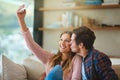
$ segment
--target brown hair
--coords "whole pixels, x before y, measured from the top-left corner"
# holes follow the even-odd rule
[[[84,43],[82,44],[86,47],[85,48],[89,50],[89,49],[93,48],[93,45],[96,38],[94,32],[87,27],[86,26],[82,26],[82,27],[77,28],[73,30],[73,32],[76,36],[75,40],[77,45],[81,43]]]
[[[75,53],[74,53],[70,51],[69,54],[68,59],[64,61],[62,67],[64,76],[68,74],[66,73],[69,73],[71,69],[71,63],[73,56],[74,58]],[[56,54],[52,57],[50,58],[49,63],[50,67],[54,67],[56,65],[61,63],[62,59],[62,54],[59,50],[57,53],[58,54]],[[72,32],[68,31],[66,31],[64,32],[60,35],[60,37],[64,34],[69,34],[71,38]]]

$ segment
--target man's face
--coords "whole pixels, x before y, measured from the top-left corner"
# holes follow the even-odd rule
[[[71,43],[70,41],[71,47],[72,52],[79,53],[80,51],[79,46],[76,44],[75,39],[76,35],[73,33],[71,37]]]

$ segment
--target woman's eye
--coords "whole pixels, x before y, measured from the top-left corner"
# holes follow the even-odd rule
[[[66,42],[70,42],[70,40],[65,40]]]
[[[58,41],[70,42],[72,40],[65,40],[61,39]]]
[[[61,41],[62,41],[62,39],[58,40]]]

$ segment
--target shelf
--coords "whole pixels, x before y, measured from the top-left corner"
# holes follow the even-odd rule
[[[38,30],[42,31],[47,30],[48,31],[52,31],[65,30],[69,30],[69,31],[74,29],[78,27],[70,27],[64,28],[66,27],[62,27],[60,28],[38,28]],[[95,30],[120,30],[120,27],[106,27],[94,26],[95,27],[90,27],[90,29]]]
[[[93,26],[95,27],[90,27],[90,29],[95,30],[120,30],[120,27],[105,27],[97,26]]]
[[[74,10],[87,9],[107,9],[116,8],[120,8],[120,4],[118,5],[88,5],[80,6],[72,7],[68,7],[54,8],[40,8],[37,10],[42,11],[51,11],[64,10]]]
[[[62,27],[58,28],[38,28],[38,30],[42,31],[46,30],[50,31],[54,31],[57,30],[55,31],[62,30],[69,30],[70,31],[74,29],[76,27]]]

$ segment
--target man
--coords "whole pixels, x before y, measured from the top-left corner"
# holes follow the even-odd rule
[[[82,58],[82,80],[118,80],[118,77],[114,71],[111,67],[111,62],[108,56],[101,52],[95,49],[94,49],[93,45],[96,37],[93,31],[91,30],[87,27],[83,26],[84,27],[80,27],[73,30],[73,34],[72,35],[70,45],[71,43],[71,50],[74,52],[78,53]]]

